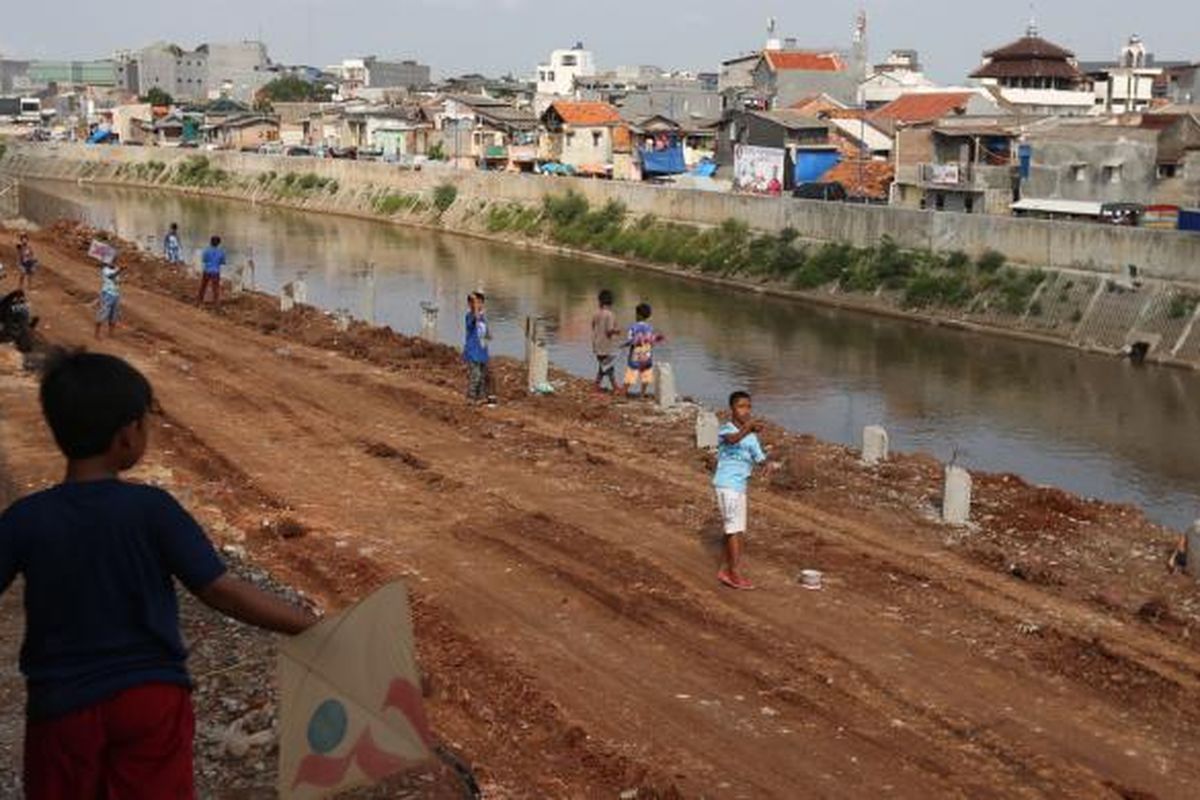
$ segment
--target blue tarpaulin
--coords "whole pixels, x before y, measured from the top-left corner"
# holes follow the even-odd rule
[[[102,143],[108,140],[112,136],[114,135],[110,129],[104,128],[98,128],[87,138],[87,143],[92,144]]]
[[[691,174],[702,177],[713,177],[717,171],[718,165],[712,160],[705,159],[696,165]]]
[[[1200,209],[1191,210],[1182,208],[1179,212],[1177,225],[1179,230],[1200,232]]]
[[[644,149],[640,151],[644,175],[669,175],[686,173],[686,167],[682,145],[676,144],[662,149]]]
[[[837,150],[798,150],[795,155],[795,167],[794,171],[795,181],[797,185],[819,181],[822,177],[840,162],[841,156]]]

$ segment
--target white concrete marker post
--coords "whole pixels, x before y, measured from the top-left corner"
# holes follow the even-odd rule
[[[421,301],[420,306],[422,313],[422,317],[420,337],[431,342],[436,342],[438,338],[437,333],[437,323],[439,312],[439,307],[435,302],[429,301]]]
[[[294,302],[298,305],[303,305],[307,304],[307,288],[305,280],[297,278],[292,284],[292,293]]]
[[[656,392],[656,403],[661,408],[673,408],[678,402],[675,379],[672,366],[668,363],[660,362],[654,367],[657,371]]]
[[[335,329],[340,332],[347,332],[351,324],[351,315],[348,309],[338,308],[334,315]]]
[[[525,318],[525,351],[527,367],[527,390],[531,393],[541,393],[548,384],[548,352],[543,341],[541,325],[539,320],[531,315]]]
[[[717,415],[710,411],[700,410],[697,415],[696,422],[696,448],[704,450],[717,450],[719,443],[719,421]]]
[[[968,471],[961,467],[950,465],[945,468],[945,478],[942,514],[944,522],[954,525],[965,525],[969,520],[970,513],[972,480]]]
[[[294,284],[290,282],[285,284],[281,287],[280,298],[280,311],[286,313],[292,311],[295,305],[294,294]]]
[[[863,429],[862,462],[868,465],[875,465],[889,458],[889,439],[886,430],[880,426],[868,426]]]

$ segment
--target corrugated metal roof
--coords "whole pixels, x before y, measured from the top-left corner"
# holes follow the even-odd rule
[[[1052,213],[1082,216],[1100,216],[1102,203],[1087,201],[1079,201],[1059,199],[1045,199],[1025,198],[1011,205],[1012,211],[1030,211],[1044,213]]]

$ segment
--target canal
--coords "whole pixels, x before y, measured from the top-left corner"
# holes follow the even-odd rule
[[[616,295],[618,321],[628,325],[637,302],[651,302],[655,326],[668,337],[655,356],[674,364],[681,392],[717,408],[734,387],[753,391],[757,412],[789,428],[855,446],[865,424],[884,424],[896,450],[923,450],[980,469],[1016,473],[1033,482],[1055,485],[1079,494],[1141,505],[1158,522],[1182,528],[1200,514],[1200,373],[1157,367],[1137,368],[1122,360],[1004,338],[950,330],[735,291],[672,277],[399,226],[164,192],[56,183],[22,186],[22,213],[42,225],[64,217],[111,229],[125,239],[158,243],[169,222],[179,222],[186,254],[193,262],[211,234],[223,236],[232,265],[254,259],[257,285],[269,292],[303,275],[311,302],[328,309],[344,308],[410,334],[420,329],[420,301],[435,300],[441,308],[439,336],[458,345],[467,291],[484,290],[496,338],[493,352],[521,356],[521,319],[531,314],[546,318],[552,361],[576,374],[593,375],[588,326],[598,290],[609,287]]]

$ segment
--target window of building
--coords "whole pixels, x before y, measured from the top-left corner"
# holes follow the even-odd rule
[[[945,209],[945,195],[941,193],[937,193],[935,196],[935,209],[940,211]]]
[[[574,132],[567,132],[565,137],[568,144],[572,143],[575,135]]]
[[[970,214],[974,212],[974,197],[969,195],[964,198],[964,207],[965,213]]]
[[[593,131],[592,133],[593,147],[599,147],[601,143],[602,137],[602,133],[598,131]]]
[[[1114,165],[1105,165],[1103,168],[1103,182],[1111,184],[1116,184],[1121,182],[1122,166],[1118,164]]]
[[[1173,163],[1165,163],[1163,164],[1159,164],[1157,170],[1157,177],[1160,179],[1171,179],[1177,177],[1177,165]]]
[[[573,55],[565,55],[561,57],[560,65],[566,67],[572,67],[577,65],[577,57]]]
[[[552,70],[547,72],[547,76],[546,80],[551,82],[555,81],[555,74]]]
[[[1084,182],[1087,177],[1087,165],[1083,164],[1075,164],[1070,167],[1070,177],[1072,181],[1079,182]]]

